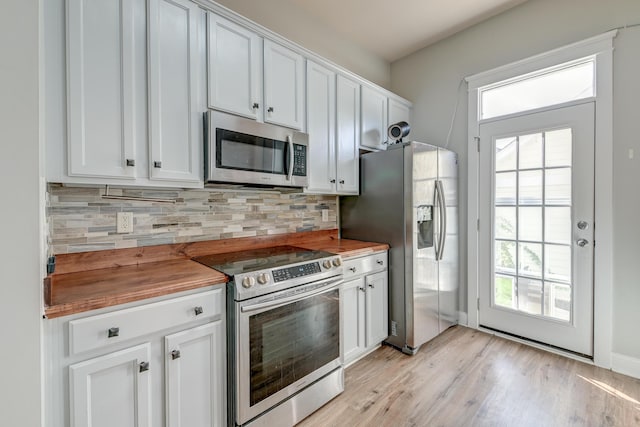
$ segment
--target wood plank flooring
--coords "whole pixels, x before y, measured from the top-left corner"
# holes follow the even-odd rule
[[[298,425],[305,427],[350,426],[519,426],[640,426],[640,380],[636,379],[468,328],[456,326],[424,345],[415,356],[408,356],[393,348],[384,346],[346,370],[345,392]]]

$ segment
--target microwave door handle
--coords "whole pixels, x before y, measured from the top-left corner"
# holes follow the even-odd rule
[[[293,173],[294,163],[293,141],[290,135],[289,136],[288,134],[286,138],[288,143],[289,149],[289,165],[287,177],[286,176],[287,181],[291,181]]]

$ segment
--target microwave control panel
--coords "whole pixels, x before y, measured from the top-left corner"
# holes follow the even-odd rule
[[[306,146],[297,144],[294,144],[293,149],[294,147],[294,156],[293,175],[298,176],[305,176],[308,174],[306,173],[307,155]]]

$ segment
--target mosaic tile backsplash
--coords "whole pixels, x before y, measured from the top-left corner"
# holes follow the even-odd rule
[[[149,201],[104,199],[105,188],[66,187],[58,184],[49,184],[47,198],[48,241],[50,255],[57,254],[211,240],[320,230],[337,228],[337,196],[312,195],[276,190],[209,188],[201,190],[113,189],[109,189],[109,195],[116,196],[155,198],[175,200],[175,203]],[[116,230],[116,212],[132,212],[134,220],[133,233],[119,235]],[[322,209],[329,210],[329,221],[322,221]]]

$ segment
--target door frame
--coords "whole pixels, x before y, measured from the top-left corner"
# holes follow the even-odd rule
[[[613,199],[613,39],[617,34],[617,29],[603,34],[465,78],[468,85],[468,201],[467,224],[468,235],[467,256],[467,326],[479,329],[478,315],[479,257],[479,228],[489,224],[479,224],[479,176],[480,172],[479,155],[479,89],[488,85],[582,58],[591,57],[595,59],[595,154],[595,202],[594,253],[593,362],[598,366],[610,369],[612,364],[613,292],[613,240]]]

